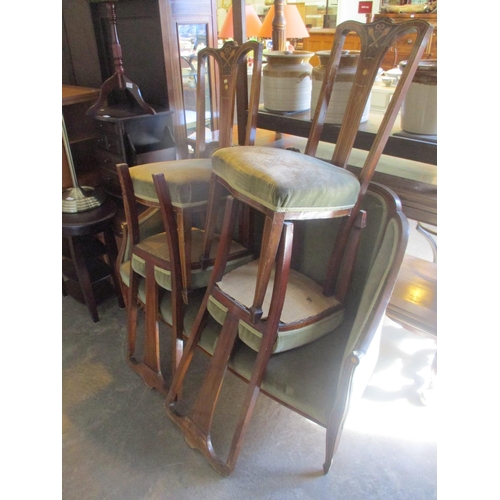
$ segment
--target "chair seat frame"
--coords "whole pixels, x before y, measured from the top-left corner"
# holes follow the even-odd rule
[[[293,243],[293,220],[310,219],[312,214],[287,214],[269,211],[235,191],[213,174],[212,189],[209,206],[218,206],[223,189],[229,189],[231,195],[227,200],[222,237],[225,243],[219,250],[210,282],[165,403],[168,415],[182,430],[189,445],[199,449],[214,469],[222,475],[229,475],[234,469],[278,332],[281,311],[285,296]],[[345,297],[351,269],[346,274],[341,271],[347,259],[354,259],[360,232],[366,221],[361,205],[372,176],[394,123],[405,94],[409,87],[432,30],[429,23],[418,20],[395,24],[391,19],[365,25],[350,20],[338,26],[334,43],[322,87],[305,153],[311,156],[315,155],[346,36],[354,31],[360,36],[362,45],[355,80],[332,160],[333,165],[346,168],[365,105],[384,55],[398,36],[411,30],[417,33],[414,48],[369,153],[360,177],[361,190],[354,208],[349,212],[313,214],[318,218],[344,216],[332,254],[325,284],[325,294],[336,292]],[[256,324],[262,319],[262,304],[273,266],[277,266],[269,315],[264,332],[226,460],[222,460],[214,450],[211,440],[213,416],[230,356],[235,343],[240,319]],[[258,276],[253,305],[249,308],[236,303],[215,285],[221,278],[227,251],[227,238],[235,218],[235,199],[263,212],[265,217]],[[196,346],[207,318],[207,303],[212,293],[228,310],[210,365],[194,405],[187,413],[182,413],[175,401],[179,394]],[[338,442],[338,434],[347,411],[344,404],[336,407],[332,414],[333,423],[327,434],[327,454],[323,472],[328,470]],[[346,378],[351,377],[359,359],[354,355],[348,359],[344,368]],[[210,244],[211,229],[214,219],[211,214],[207,221],[207,248]],[[345,402],[348,398],[350,382],[339,395]]]

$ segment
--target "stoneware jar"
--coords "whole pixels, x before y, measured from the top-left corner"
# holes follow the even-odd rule
[[[423,60],[419,64],[416,72],[403,102],[401,110],[401,126],[404,131],[409,133],[425,135],[437,135],[437,60]],[[406,65],[407,61],[403,61],[399,64],[402,70]]]
[[[265,55],[267,59],[267,63],[263,68],[263,82],[264,106],[267,110],[279,112],[296,112],[309,110],[311,101],[312,77],[312,67],[308,62],[315,53],[304,51],[271,51]]]
[[[343,51],[341,57],[339,67],[330,100],[325,119],[325,123],[339,124],[342,122],[350,92],[352,87],[359,58],[359,51]],[[331,53],[330,49],[316,52],[320,60],[320,64],[312,70],[311,114],[314,112],[318,101],[327,63]],[[362,123],[368,121],[371,101],[371,96],[370,96],[364,109],[361,121]]]

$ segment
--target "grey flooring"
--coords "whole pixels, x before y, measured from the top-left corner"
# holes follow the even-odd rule
[[[264,396],[260,395],[236,468],[230,477],[222,478],[210,467],[201,454],[188,446],[178,428],[167,418],[161,394],[147,388],[125,362],[126,314],[112,299],[99,307],[100,321],[94,325],[85,307],[69,297],[63,297],[62,305],[62,497],[66,500],[125,500],[196,499],[215,498],[224,500],[255,499],[433,499],[437,497],[437,459],[436,386],[426,406],[422,405],[418,392],[424,385],[436,347],[435,340],[410,334],[386,318],[383,328],[378,363],[363,396],[351,407],[340,444],[328,475],[322,474],[326,430]],[[222,411],[215,418],[214,445],[225,445],[225,421],[236,409],[231,406],[231,395],[244,392],[245,384],[230,373],[221,395]],[[418,240],[410,240],[409,253],[428,252]],[[194,360],[201,374],[208,361],[207,356],[199,352]],[[162,335],[168,336],[167,327],[162,326]]]

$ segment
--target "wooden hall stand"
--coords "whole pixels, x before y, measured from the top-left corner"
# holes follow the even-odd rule
[[[109,198],[100,206],[94,209],[79,213],[62,213],[63,255],[63,295],[70,295],[80,302],[85,303],[94,322],[99,322],[97,305],[116,295],[120,309],[124,307],[115,269],[117,250],[116,243],[110,223],[116,213],[117,207]],[[103,236],[104,244],[97,237],[101,232]],[[103,255],[107,256],[107,263],[102,259]]]

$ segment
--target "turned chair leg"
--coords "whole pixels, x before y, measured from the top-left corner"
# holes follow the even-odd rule
[[[200,325],[206,312],[206,304],[211,293],[216,298],[222,293],[214,287],[215,279],[210,290],[206,294],[195,325],[181,363],[167,398],[167,410],[170,418],[182,428],[186,440],[191,447],[199,449],[215,470],[223,475],[229,475],[233,470],[244,440],[245,435],[276,338],[288,280],[293,236],[293,224],[287,222],[283,228],[272,298],[270,311],[250,382],[247,389],[226,462],[220,459],[214,450],[211,440],[211,430],[213,417],[231,353],[237,336],[240,316],[237,310],[242,309],[238,306],[229,309],[223,326],[211,362],[196,400],[190,412],[183,415],[170,406],[187,368],[185,361],[190,358],[201,333]],[[216,265],[221,263],[218,255]]]
[[[135,358],[138,311],[138,299],[139,275],[133,271],[131,262],[130,265],[130,279],[128,291],[127,308],[128,336],[128,358],[131,363],[136,364],[137,362]]]

